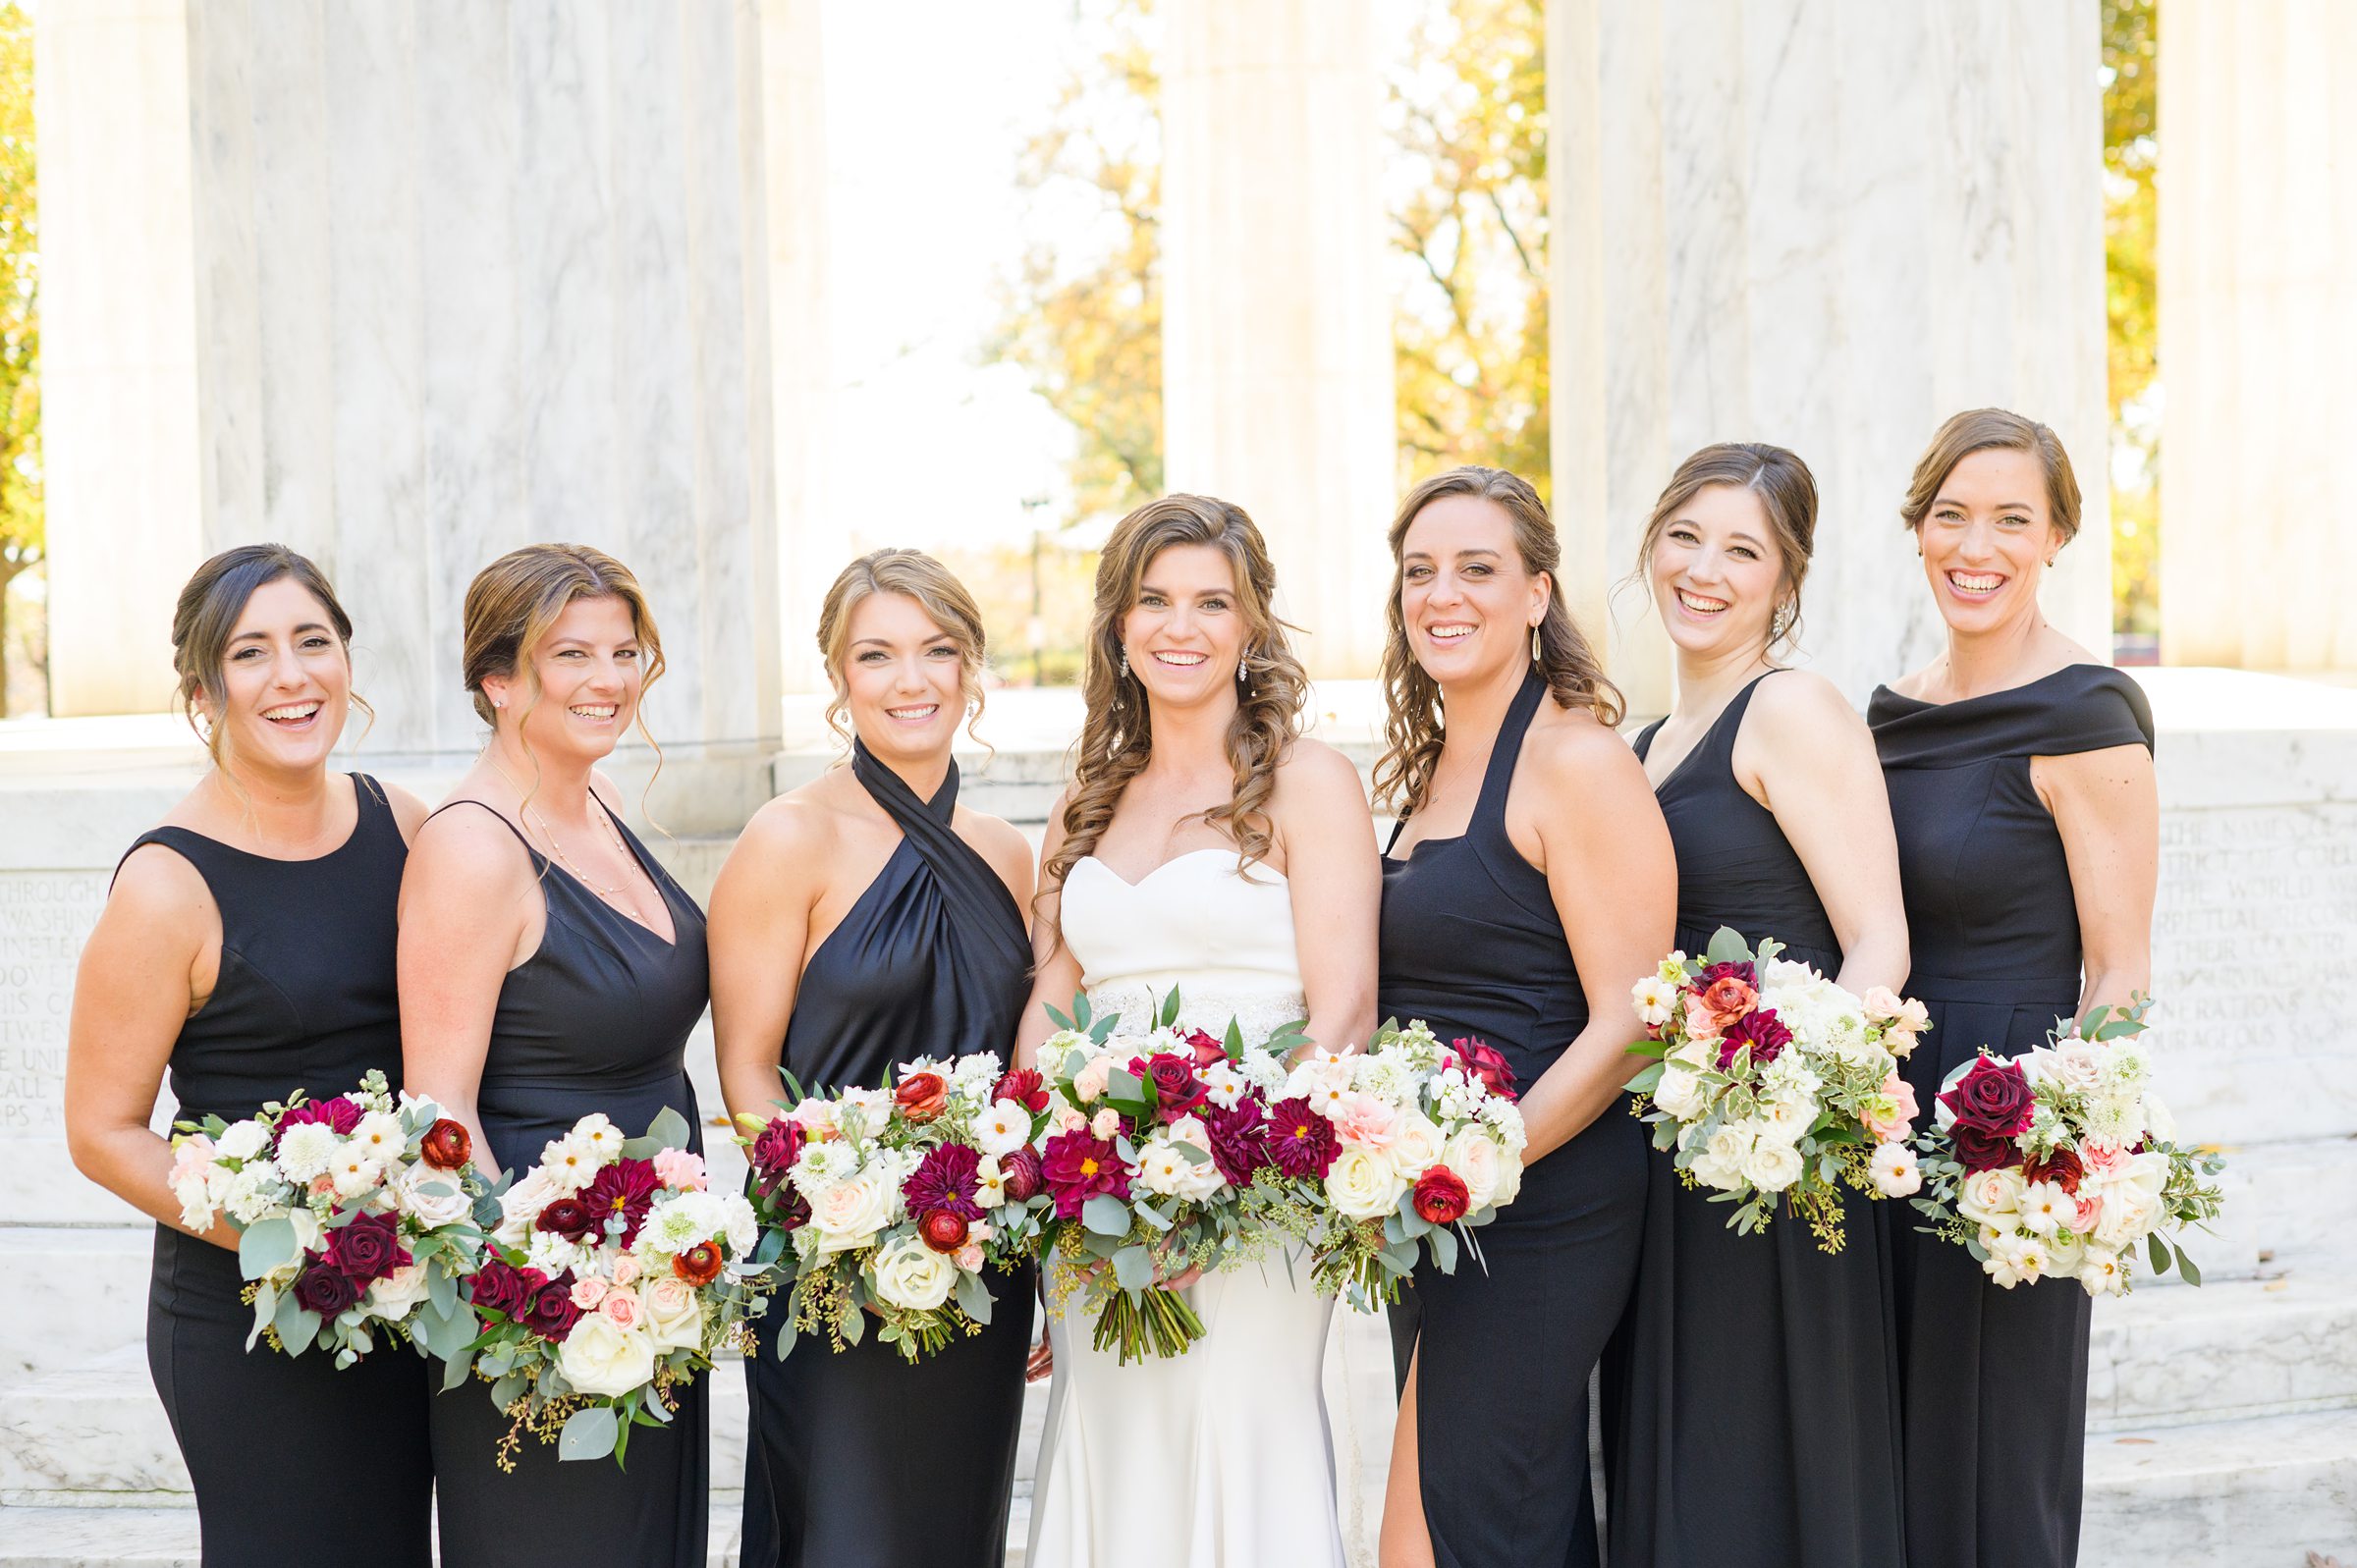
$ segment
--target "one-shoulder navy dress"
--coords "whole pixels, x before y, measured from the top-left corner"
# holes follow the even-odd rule
[[[583,1115],[602,1111],[628,1136],[641,1135],[664,1108],[678,1110],[695,1130],[699,1117],[683,1052],[709,1000],[703,912],[617,817],[614,825],[668,905],[675,933],[671,942],[620,912],[517,834],[532,862],[548,911],[540,946],[503,981],[477,1096],[478,1113],[497,1164],[520,1175]],[[608,1460],[560,1462],[556,1447],[527,1436],[515,1448],[513,1473],[501,1471],[494,1456],[511,1424],[476,1379],[431,1400],[442,1568],[578,1568],[587,1563],[630,1564],[635,1568],[704,1568],[709,1532],[707,1389],[700,1379],[682,1389],[680,1407],[667,1427],[633,1429],[625,1469]]]
[[[756,1323],[760,1352],[746,1363],[749,1399],[742,1561],[749,1568],[822,1568],[865,1562],[902,1568],[992,1568],[1003,1562],[1036,1289],[1031,1269],[990,1277],[994,1308],[988,1326],[912,1365],[871,1333],[839,1353],[807,1333],[783,1361],[774,1352],[780,1304]],[[921,800],[899,775],[854,744],[853,775],[904,834],[879,874],[807,960],[783,1047],[783,1064],[804,1086],[880,1085],[900,1062],[989,1051],[1009,1057],[1029,988],[1030,952],[1021,911],[1001,877],[952,827],[959,780],[955,764],[931,801]]]
[[[1739,1235],[1727,1226],[1732,1207],[1681,1182],[1667,1150],[1651,1160],[1644,1238],[1631,1309],[1608,1364],[1607,1404],[1612,1469],[1608,1529],[1613,1568],[1896,1568],[1903,1561],[1894,1330],[1883,1230],[1876,1205],[1845,1192],[1843,1250],[1828,1256],[1801,1217],[1780,1212],[1764,1234]],[[1836,977],[1842,959],[1834,931],[1807,872],[1771,811],[1740,787],[1731,757],[1759,679],[1741,690],[1657,788],[1678,864],[1677,946],[1700,954],[1720,927],[1783,943],[1783,957]],[[1638,756],[1647,755],[1659,723],[1636,737]]]
[[[2132,679],[2108,666],[2074,665],[2018,687],[1946,704],[1929,704],[1878,687],[1868,711],[1891,795],[1915,967],[1905,992],[1928,1004],[1933,1028],[1905,1072],[1927,1113],[1944,1076],[1984,1048],[2008,1055],[2041,1045],[2057,1018],[2074,1013],[2082,983],[2080,926],[2069,869],[2056,825],[2031,784],[2031,758],[2155,742],[2150,707]],[[2069,1279],[2005,1290],[1989,1281],[1966,1250],[1904,1225],[1893,1225],[1910,1568],[2070,1568],[2078,1549],[2091,1303]]]
[[[1588,1456],[1588,1379],[1628,1299],[1641,1231],[1648,1152],[1644,1126],[1617,1103],[1569,1142],[1527,1168],[1520,1195],[1478,1234],[1487,1268],[1465,1255],[1453,1275],[1422,1267],[1393,1317],[1396,1355],[1403,1373],[1410,1346],[1417,1356],[1420,1483],[1427,1526],[1439,1568],[1584,1568],[1599,1561]],[[1534,671],[1511,705],[1494,746],[1477,804],[1463,836],[1418,841],[1405,859],[1384,859],[1378,1006],[1382,1016],[1424,1020],[1439,1038],[1476,1037],[1504,1054],[1524,1088],[1535,1082],[1588,1023],[1586,1000],[1547,879],[1512,846],[1505,809],[1523,739],[1546,687]]]
[[[147,1330],[149,1369],[192,1480],[205,1563],[269,1563],[298,1568],[423,1568],[430,1562],[431,1459],[426,1363],[396,1342],[341,1372],[317,1349],[296,1359],[245,1341],[253,1325],[235,1253],[160,1224],[155,1233]],[[202,875],[223,922],[218,980],[206,1003],[183,1025],[168,1062],[179,1119],[246,1119],[299,1088],[314,1101],[349,1092],[373,1068],[398,1089],[402,1064],[396,990],[397,901],[408,845],[376,781],[354,774],[358,818],[347,842],[320,857],[293,862],[251,854],[177,826],[152,829],[132,846],[161,843]],[[367,1478],[363,1527],[349,1491],[355,1476]]]

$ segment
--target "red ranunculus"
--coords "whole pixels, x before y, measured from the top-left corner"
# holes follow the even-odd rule
[[[1340,1141],[1331,1121],[1313,1108],[1307,1097],[1297,1097],[1277,1103],[1269,1108],[1266,1134],[1270,1162],[1288,1176],[1324,1178],[1340,1152]]]
[[[930,1249],[942,1253],[954,1253],[966,1242],[970,1228],[968,1218],[946,1208],[923,1212],[918,1222],[919,1234]]]
[[[360,1214],[326,1231],[323,1248],[326,1261],[349,1275],[356,1285],[364,1286],[413,1262],[411,1255],[401,1243],[398,1218],[391,1214]]]
[[[2028,1130],[2035,1098],[2025,1075],[2017,1065],[1985,1055],[1976,1059],[1963,1078],[1938,1098],[1949,1108],[1958,1126],[1970,1125],[2010,1139]]]
[[[1451,1042],[1457,1065],[1470,1076],[1478,1077],[1490,1093],[1510,1101],[1516,1100],[1517,1077],[1509,1062],[1502,1054],[1476,1038],[1459,1038]]]
[[[2058,1147],[2044,1159],[2026,1158],[2023,1166],[2024,1182],[2051,1181],[2061,1186],[2065,1192],[2076,1196],[2084,1174],[2083,1164],[2073,1150]]]
[[[626,1249],[633,1244],[661,1183],[651,1161],[625,1157],[600,1169],[580,1197],[595,1225],[602,1231],[610,1220],[622,1220],[621,1243]]]
[[[334,1317],[354,1305],[358,1299],[365,1285],[330,1262],[323,1261],[310,1265],[296,1281],[294,1293],[300,1306],[325,1319]]]
[[[1719,1072],[1731,1072],[1736,1052],[1746,1047],[1750,1048],[1750,1061],[1755,1068],[1774,1061],[1793,1039],[1791,1032],[1772,1010],[1754,1010],[1728,1023],[1722,1041],[1718,1058]]]
[[[720,1275],[725,1265],[722,1249],[717,1242],[705,1240],[675,1256],[673,1264],[674,1274],[691,1285],[699,1287],[709,1283]]]
[[[477,1307],[498,1312],[510,1319],[519,1319],[536,1293],[546,1282],[546,1276],[537,1269],[514,1267],[496,1257],[485,1261],[467,1282],[468,1299]]]
[[[1227,1051],[1223,1042],[1201,1029],[1192,1029],[1185,1035],[1184,1042],[1192,1051],[1195,1065],[1198,1070],[1227,1059]]]
[[[979,1151],[962,1144],[942,1144],[928,1151],[904,1183],[903,1198],[908,1213],[948,1212],[969,1221],[983,1217],[977,1199]]]
[[[991,1095],[992,1101],[1007,1100],[1015,1102],[1034,1114],[1045,1110],[1051,1101],[1039,1071],[1029,1068],[1019,1068],[1007,1071],[994,1085]]]
[[[541,1285],[524,1309],[521,1320],[529,1330],[547,1340],[561,1342],[567,1338],[582,1313],[570,1298],[575,1279],[572,1271],[568,1270]]]
[[[1204,1104],[1208,1094],[1207,1088],[1196,1075],[1190,1061],[1175,1054],[1157,1054],[1146,1062],[1144,1076],[1154,1089],[1161,1118],[1167,1123],[1193,1111]]]
[[[1469,1191],[1464,1181],[1445,1165],[1434,1165],[1423,1172],[1416,1181],[1413,1193],[1414,1208],[1419,1217],[1432,1224],[1449,1224],[1460,1219],[1469,1210]]]
[[[921,1071],[904,1076],[895,1091],[895,1101],[903,1115],[912,1123],[927,1123],[939,1117],[947,1108],[947,1086],[941,1075],[930,1071]]]
[[[471,1157],[471,1137],[465,1125],[445,1116],[436,1120],[427,1130],[421,1140],[420,1158],[428,1166],[445,1171],[459,1171],[466,1165]]]
[[[1055,1135],[1047,1142],[1042,1169],[1048,1191],[1052,1194],[1059,1219],[1076,1218],[1089,1199],[1103,1194],[1125,1199],[1129,1196],[1129,1177],[1113,1144],[1083,1129]]]
[[[534,1221],[534,1228],[563,1236],[576,1243],[586,1240],[598,1227],[598,1219],[584,1199],[576,1197],[559,1197],[546,1204]]]
[[[1038,1195],[1044,1187],[1043,1162],[1038,1151],[1026,1143],[1000,1160],[1003,1181],[1009,1200],[1018,1203],[1027,1202]]]

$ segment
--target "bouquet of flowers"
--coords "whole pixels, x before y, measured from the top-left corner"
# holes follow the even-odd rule
[[[1081,1290],[1095,1318],[1093,1343],[1121,1361],[1181,1355],[1206,1330],[1186,1299],[1163,1282],[1187,1271],[1215,1268],[1254,1255],[1277,1230],[1294,1228],[1274,1214],[1284,1203],[1277,1178],[1323,1174],[1333,1156],[1306,1116],[1286,1120],[1292,1107],[1274,1103],[1287,1074],[1283,1054],[1307,1043],[1291,1028],[1281,1030],[1258,1052],[1247,1052],[1233,1021],[1224,1040],[1177,1026],[1180,1000],[1176,989],[1162,1001],[1153,1031],[1117,1035],[1118,1013],[1093,1016],[1085,997],[1076,999],[1071,1016],[1049,1009],[1059,1028],[1039,1049],[1051,1100],[1039,1144],[1044,1187],[1053,1209],[1045,1239],[1069,1266],[1050,1277],[1051,1300],[1059,1306]]]
[[[2097,1006],[2074,1026],[2060,1020],[2046,1045],[2009,1059],[1984,1052],[1946,1076],[1935,1112],[1935,1125],[1916,1140],[1928,1190],[1914,1205],[1935,1222],[1926,1228],[1964,1245],[1998,1284],[2006,1288],[2056,1275],[2074,1276],[2090,1295],[2123,1294],[2130,1288],[2137,1244],[2145,1243],[2154,1274],[2165,1273],[2172,1261],[2188,1283],[2201,1283],[2194,1262],[2163,1230],[2202,1224],[2220,1213],[2221,1157],[2177,1147],[2173,1119],[2151,1086],[2151,1063],[2143,1036],[2149,1001],[2139,995],[2124,1010]]]
[[[444,1388],[456,1388],[470,1372],[491,1383],[491,1400],[515,1421],[499,1451],[501,1468],[513,1470],[513,1451],[526,1430],[558,1445],[560,1459],[625,1458],[630,1427],[665,1425],[677,1406],[673,1391],[728,1347],[745,1344],[744,1321],[763,1310],[774,1244],[763,1240],[750,1203],[740,1195],[710,1191],[701,1158],[685,1150],[690,1131],[678,1112],[665,1108],[643,1137],[627,1140],[603,1114],[590,1114],[545,1147],[540,1162],[495,1196],[500,1213],[484,1261],[466,1281],[466,1299],[483,1327],[447,1366]]]
[[[260,1337],[291,1356],[314,1347],[332,1352],[337,1368],[349,1367],[374,1349],[381,1332],[409,1340],[422,1353],[452,1353],[472,1336],[471,1321],[459,1306],[456,1278],[473,1270],[483,1242],[476,1210],[488,1187],[470,1165],[470,1135],[428,1101],[391,1094],[382,1072],[370,1071],[355,1093],[311,1102],[300,1091],[234,1124],[217,1115],[177,1124],[170,1183],[188,1228],[203,1232],[225,1219],[240,1232],[239,1262],[255,1314],[247,1347]]]
[[[1924,1005],[1877,987],[1862,1000],[1803,964],[1780,959],[1781,944],[1763,939],[1755,951],[1737,933],[1722,927],[1700,960],[1675,951],[1633,989],[1636,1008],[1650,1038],[1629,1048],[1634,1054],[1659,1057],[1628,1082],[1658,1149],[1675,1148],[1675,1165],[1687,1183],[1711,1188],[1736,1206],[1728,1224],[1746,1234],[1772,1219],[1779,1197],[1807,1219],[1823,1250],[1836,1253],[1843,1243],[1840,1189],[1844,1185],[1877,1197],[1904,1197],[1920,1189],[1922,1178],[1909,1139],[1918,1107],[1897,1067],[1929,1024]]]
[[[1305,1151],[1286,1172],[1313,1218],[1307,1233],[1315,1286],[1363,1310],[1398,1300],[1399,1280],[1411,1272],[1421,1247],[1443,1272],[1454,1272],[1460,1236],[1480,1261],[1474,1228],[1488,1223],[1520,1190],[1525,1135],[1510,1067],[1500,1054],[1478,1041],[1460,1039],[1444,1048],[1420,1020],[1400,1029],[1393,1019],[1381,1026],[1365,1053],[1315,1052],[1292,1068],[1268,1115],[1274,1141]]]
[[[942,1349],[956,1332],[975,1333],[993,1318],[986,1273],[1012,1271],[1034,1253],[1048,1205],[1034,1137],[1043,1126],[1050,1098],[1037,1071],[1004,1071],[996,1054],[980,1053],[945,1062],[922,1058],[903,1066],[892,1089],[845,1088],[829,1096],[806,1096],[788,1078],[796,1102],[746,1137],[755,1212],[792,1250],[792,1291],[776,1349],[781,1358],[793,1349],[802,1329],[824,1329],[837,1351],[862,1340],[869,1312],[882,1322],[878,1336],[911,1362]]]

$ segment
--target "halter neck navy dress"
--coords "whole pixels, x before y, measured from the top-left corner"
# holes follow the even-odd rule
[[[193,1482],[204,1562],[270,1563],[296,1568],[428,1568],[433,1473],[427,1433],[427,1365],[403,1345],[387,1345],[343,1372],[317,1350],[296,1359],[245,1342],[253,1323],[235,1253],[163,1225],[156,1226],[146,1338],[151,1375]],[[347,842],[323,856],[295,862],[255,855],[176,826],[148,831],[131,848],[160,843],[191,863],[205,881],[223,923],[218,981],[204,1005],[183,1025],[168,1061],[178,1119],[246,1119],[299,1088],[317,1100],[351,1091],[373,1068],[398,1088],[402,1065],[396,992],[396,904],[408,846],[378,784],[353,774],[358,818]],[[356,1528],[349,1487],[361,1474],[368,1487],[365,1528]],[[270,1445],[267,1464],[254,1463],[257,1435]]]
[[[519,1175],[583,1115],[602,1111],[628,1136],[637,1136],[667,1107],[699,1128],[695,1096],[684,1064],[684,1049],[709,999],[703,912],[616,816],[612,823],[663,898],[675,929],[671,943],[621,912],[532,846],[507,817],[493,811],[526,848],[546,905],[544,932],[536,951],[504,977],[476,1100],[492,1162]],[[607,1461],[561,1462],[556,1447],[526,1435],[515,1449],[513,1473],[501,1471],[494,1456],[511,1424],[475,1379],[431,1400],[442,1568],[577,1568],[590,1563],[631,1564],[633,1568],[702,1568],[707,1559],[708,1513],[707,1388],[701,1379],[682,1388],[680,1407],[668,1427],[633,1430],[624,1470]]]
[[[1409,1348],[1417,1355],[1420,1484],[1429,1534],[1439,1568],[1589,1568],[1600,1561],[1588,1461],[1588,1379],[1627,1301],[1636,1262],[1647,1166],[1646,1129],[1617,1104],[1566,1144],[1527,1168],[1519,1197],[1478,1233],[1488,1269],[1464,1256],[1453,1275],[1420,1267],[1393,1319],[1396,1359],[1403,1377]],[[1534,671],[1511,705],[1493,747],[1476,806],[1463,836],[1418,841],[1404,859],[1384,858],[1378,1013],[1425,1022],[1442,1041],[1474,1036],[1504,1054],[1524,1089],[1536,1081],[1588,1023],[1588,1005],[1547,879],[1514,848],[1505,825],[1507,800],[1523,738],[1547,688]]]
[[[807,1333],[784,1361],[774,1354],[778,1307],[756,1323],[761,1348],[746,1364],[749,1403],[742,1562],[748,1568],[822,1568],[865,1562],[903,1568],[993,1568],[1004,1559],[1035,1293],[1031,1269],[989,1278],[995,1308],[989,1325],[911,1366],[872,1333],[839,1353]],[[930,802],[855,742],[852,774],[904,834],[882,870],[806,962],[783,1047],[782,1063],[803,1086],[880,1085],[897,1065],[915,1057],[1011,1051],[1029,989],[1031,953],[1021,912],[1002,878],[952,827],[959,779],[955,765]]]
[[[1929,704],[1878,687],[1868,711],[1891,795],[1915,968],[1905,992],[1927,1003],[1933,1028],[1905,1069],[1926,1113],[1945,1075],[1986,1047],[2002,1055],[2041,1046],[2056,1019],[2074,1014],[2081,986],[2081,938],[2072,881],[2058,830],[2031,782],[2031,759],[2125,745],[2154,746],[2154,723],[2141,689],[2110,667],[2076,664],[2018,687],[1946,704]],[[2078,1551],[2091,1299],[2068,1279],[2006,1291],[1991,1282],[1966,1250],[1902,1225],[1893,1229],[1904,1436],[1909,1568],[2069,1568]]]
[[[1893,1319],[1879,1212],[1861,1194],[1845,1193],[1843,1250],[1827,1256],[1802,1218],[1781,1212],[1764,1234],[1739,1235],[1727,1226],[1732,1208],[1680,1181],[1669,1151],[1652,1153],[1643,1240],[1633,1300],[1610,1361],[1607,1399],[1612,1475],[1608,1528],[1613,1568],[1897,1568],[1903,1559]],[[1784,944],[1784,957],[1836,976],[1842,954],[1808,873],[1771,812],[1739,785],[1731,755],[1760,679],[1742,689],[1656,789],[1677,856],[1677,946],[1699,954],[1720,927]],[[1661,726],[1657,721],[1634,741],[1642,759]]]

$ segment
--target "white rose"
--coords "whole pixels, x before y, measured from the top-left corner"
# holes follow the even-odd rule
[[[493,1235],[501,1244],[513,1248],[523,1246],[541,1211],[561,1193],[558,1185],[544,1169],[535,1167],[507,1190],[500,1199],[503,1217]]]
[[[1475,1126],[1458,1130],[1446,1146],[1440,1163],[1445,1164],[1466,1183],[1470,1211],[1477,1212],[1491,1205],[1497,1196],[1505,1173],[1506,1157],[1498,1142],[1486,1132]]]
[[[656,1356],[651,1338],[639,1329],[623,1329],[603,1314],[587,1314],[580,1319],[558,1349],[558,1366],[568,1381],[579,1392],[616,1399],[652,1380]]]
[[[877,1295],[890,1304],[909,1310],[930,1310],[947,1302],[959,1272],[953,1257],[935,1251],[917,1236],[904,1236],[880,1248],[868,1265]]]
[[[2001,1229],[2007,1229],[2018,1215],[2024,1184],[2018,1171],[2010,1169],[1994,1169],[1967,1175],[1959,1185],[1956,1203],[1958,1215],[1970,1223],[1995,1225]]]
[[[307,1207],[298,1206],[290,1210],[287,1217],[294,1230],[298,1249],[296,1258],[299,1262],[305,1254],[321,1251],[324,1227],[319,1216]]]
[[[1343,1148],[1328,1170],[1324,1185],[1327,1197],[1336,1210],[1351,1219],[1375,1219],[1393,1213],[1408,1186],[1390,1157],[1363,1145]]]
[[[974,1118],[974,1142],[984,1155],[1003,1158],[1027,1142],[1031,1131],[1032,1115],[1024,1107],[1014,1101],[1002,1099]]]
[[[1777,1136],[1762,1135],[1743,1163],[1743,1174],[1754,1186],[1765,1192],[1780,1192],[1791,1186],[1803,1173],[1805,1162],[1796,1149]]]
[[[1419,1172],[1441,1160],[1444,1141],[1441,1128],[1420,1111],[1401,1115],[1396,1126],[1389,1152],[1390,1157],[1399,1169]]]
[[[1878,1145],[1869,1160],[1870,1177],[1876,1189],[1887,1198],[1901,1198],[1910,1196],[1921,1190],[1922,1180],[1914,1151],[1904,1144],[1891,1143]]]
[[[1701,1114],[1709,1103],[1709,1098],[1695,1072],[1686,1066],[1672,1064],[1666,1067],[1654,1090],[1653,1099],[1660,1109],[1681,1121],[1689,1120]]]
[[[269,1146],[269,1132],[257,1121],[247,1120],[236,1123],[227,1128],[216,1146],[216,1154],[221,1158],[243,1162],[252,1160]]]
[[[2131,1182],[2106,1183],[2103,1192],[2103,1209],[2096,1222],[2093,1240],[2104,1247],[2115,1250],[2129,1246],[2157,1227],[2161,1217],[2159,1199]]]
[[[889,1183],[884,1172],[870,1169],[825,1188],[811,1200],[812,1216],[808,1225],[821,1236],[820,1251],[829,1252],[854,1249],[869,1244],[879,1230],[893,1222],[898,1183]]]
[[[2172,1146],[2176,1143],[2178,1128],[2173,1114],[2157,1094],[2147,1090],[2143,1100],[2143,1118],[2145,1130],[2152,1141]]]
[[[645,1323],[654,1350],[660,1353],[680,1349],[701,1351],[704,1331],[704,1309],[694,1289],[674,1275],[653,1277],[639,1292],[645,1311]]]
[[[412,1262],[370,1283],[362,1305],[368,1314],[388,1322],[401,1323],[426,1298],[428,1265]]]
[[[455,1175],[419,1164],[407,1167],[389,1184],[398,1210],[415,1218],[422,1225],[433,1228],[464,1221],[471,1215],[471,1206]]]
[[[2158,1152],[2148,1151],[2128,1157],[2120,1171],[2105,1179],[2103,1184],[2107,1196],[2122,1188],[2132,1188],[2146,1197],[2157,1201],[2166,1187],[2169,1165],[2168,1157]]]
[[[1814,1105],[1796,1104],[1788,1099],[1777,1098],[1762,1107],[1756,1119],[1761,1141],[1780,1144],[1789,1150],[1813,1128],[1817,1113]]]

